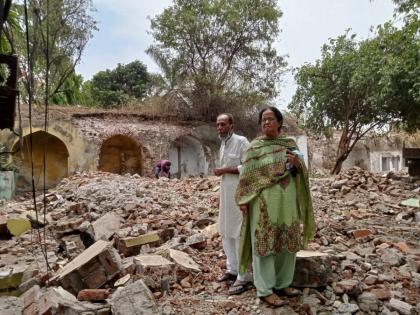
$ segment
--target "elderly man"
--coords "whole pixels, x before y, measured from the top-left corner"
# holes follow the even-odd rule
[[[239,169],[249,143],[245,137],[237,135],[233,132],[234,127],[233,122],[233,115],[226,113],[217,116],[217,129],[220,140],[221,138],[220,157],[220,168],[214,169],[214,174],[221,177],[219,207],[219,231],[222,238],[222,245],[227,258],[227,271],[217,279],[219,281],[236,280],[229,290],[229,294],[239,294],[252,287],[252,275],[246,274],[242,276],[238,274],[240,233],[242,221],[242,214],[234,199],[234,195],[239,181]]]

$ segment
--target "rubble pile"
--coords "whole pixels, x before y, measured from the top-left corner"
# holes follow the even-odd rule
[[[216,203],[219,181],[216,177],[156,180],[135,175],[120,175],[97,172],[76,175],[64,180],[46,195],[44,216],[42,196],[37,198],[38,218],[30,197],[0,204],[0,296],[1,314],[56,314],[139,314],[139,309],[145,314],[270,314],[273,310],[256,298],[255,288],[238,296],[228,296],[228,283],[218,283],[215,279],[225,266],[220,237],[217,232],[217,212]],[[417,204],[420,194],[404,174],[377,175],[355,167],[335,177],[310,179],[316,219],[315,237],[308,251],[298,252],[294,285],[302,291],[300,296],[287,298],[289,304],[276,310],[276,314],[413,314],[420,310],[420,228],[420,208]],[[40,246],[39,238],[46,239],[44,248]],[[46,267],[45,256],[48,260],[50,269]]]

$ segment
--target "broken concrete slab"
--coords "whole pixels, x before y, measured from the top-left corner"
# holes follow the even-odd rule
[[[121,259],[117,251],[113,248],[111,243],[105,241],[99,240],[70,262],[51,279],[51,283],[59,283],[65,288],[76,294],[83,289],[87,288],[92,289],[97,289],[119,273],[122,267],[121,263]]]
[[[137,273],[141,276],[148,287],[155,290],[160,290],[162,281],[166,281],[170,283],[176,283],[175,264],[171,262],[165,258],[159,255],[139,255],[134,257],[134,261],[137,267]]]
[[[0,314],[3,315],[10,315],[23,314],[23,299],[18,297],[8,296],[0,296]]]
[[[181,251],[172,249],[168,249],[168,258],[176,264],[175,269],[176,274],[177,278],[177,281],[183,279],[192,273],[197,273],[201,271],[199,265],[187,254]]]
[[[92,224],[93,231],[95,239],[96,240],[103,240],[108,241],[112,235],[118,231],[120,227],[120,217],[113,213],[107,213]]]
[[[319,287],[327,285],[331,280],[331,272],[332,274],[331,263],[332,259],[328,254],[314,251],[299,251],[296,256],[296,261],[295,272],[293,281],[292,285],[298,287]]]
[[[158,313],[158,309],[153,295],[142,279],[135,282],[117,290],[112,296],[109,302],[111,306],[112,314],[117,315],[153,315]]]
[[[61,287],[51,287],[44,293],[38,301],[37,305],[39,314],[94,314],[105,311],[110,308],[105,305],[95,304],[87,302],[81,302],[76,299],[77,298]]]

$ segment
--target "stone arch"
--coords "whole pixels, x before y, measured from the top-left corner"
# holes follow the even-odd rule
[[[33,157],[34,173],[35,189],[41,189],[44,185],[44,151],[45,153],[45,185],[47,189],[55,186],[64,178],[68,176],[68,164],[69,152],[64,142],[56,136],[41,130],[32,133],[32,143],[33,147],[32,152]],[[23,137],[23,144],[21,148],[18,141],[13,147],[13,160],[18,164],[17,188],[21,190],[26,190],[31,188],[31,180],[32,174],[31,163],[30,140],[30,134]]]
[[[98,170],[102,171],[120,174],[127,174],[125,173],[133,174],[137,173],[138,174],[143,175],[144,162],[143,159],[143,150],[141,145],[136,141],[130,137],[125,135],[118,134],[110,137],[103,142],[100,149]]]
[[[172,164],[171,169],[171,173],[175,177],[181,178],[190,175],[194,175],[207,174],[208,168],[208,163],[206,158],[204,149],[200,141],[194,137],[190,136],[182,136],[173,141],[169,149],[169,159]]]

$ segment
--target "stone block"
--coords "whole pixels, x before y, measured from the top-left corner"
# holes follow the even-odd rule
[[[169,249],[168,254],[169,255],[169,259],[173,261],[175,264],[175,270],[177,278],[177,281],[184,278],[193,272],[195,273],[200,272],[200,268],[198,264],[187,254],[181,251],[176,250],[172,249]]]
[[[156,290],[160,290],[162,281],[166,281],[172,284],[176,282],[175,264],[163,257],[158,255],[139,255],[134,258],[134,261],[137,267],[137,271],[141,276],[148,287]]]
[[[108,241],[112,235],[118,231],[120,227],[120,217],[113,213],[107,213],[92,224],[95,240],[103,240]]]
[[[186,245],[188,245],[193,248],[201,250],[205,248],[207,245],[207,239],[205,235],[201,233],[198,233],[191,236],[186,239]]]
[[[149,289],[143,281],[144,280],[139,280],[135,282],[117,290],[112,296],[110,302],[112,314],[117,315],[126,315],[133,314],[146,315],[150,315],[159,314],[158,309],[153,295]]]
[[[332,268],[331,270],[332,262],[331,257],[327,254],[319,252],[313,251],[299,251],[296,256],[296,261],[295,272],[293,281],[292,285],[296,287],[319,287],[327,285],[331,280]]]
[[[18,265],[11,268],[1,269],[0,272],[0,295],[19,295],[18,289],[22,282],[24,272],[27,267],[25,266],[20,266]],[[7,294],[2,294],[5,292]]]
[[[131,237],[121,238],[116,241],[116,246],[118,250],[122,254],[127,257],[129,256],[138,255],[140,251],[142,245],[148,244],[152,246],[158,246],[160,243],[160,237],[158,233],[150,233],[135,237]]]
[[[415,307],[405,302],[392,298],[389,303],[389,308],[396,311],[400,314],[406,315],[410,315],[415,313]]]

